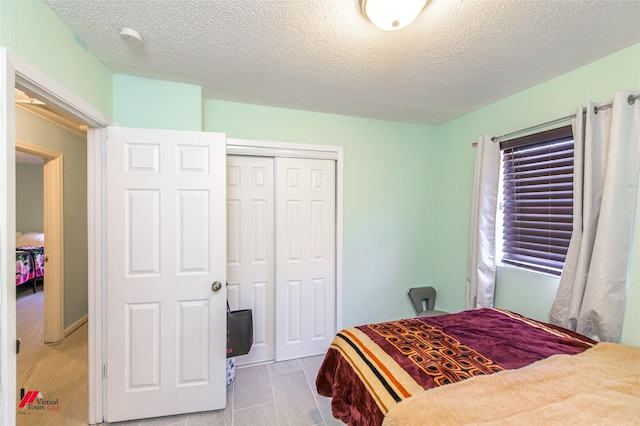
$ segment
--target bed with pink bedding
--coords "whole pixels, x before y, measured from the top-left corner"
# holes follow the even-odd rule
[[[33,292],[36,293],[36,280],[44,278],[44,267],[45,263],[44,252],[44,235],[41,233],[18,233],[16,240],[16,286],[29,283],[33,286]]]
[[[578,354],[593,346],[597,342],[562,328],[530,319],[509,311],[486,308],[427,318],[414,318],[376,324],[369,324],[343,330],[335,336],[317,375],[316,386],[319,394],[331,398],[333,416],[350,425],[381,425],[385,414],[398,403],[431,388],[462,381],[469,378],[523,367],[556,354]]]

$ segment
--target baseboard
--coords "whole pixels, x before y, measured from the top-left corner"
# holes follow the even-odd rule
[[[85,315],[73,323],[68,327],[64,330],[64,337],[66,338],[76,330],[86,323],[88,322],[88,314],[85,314]]]

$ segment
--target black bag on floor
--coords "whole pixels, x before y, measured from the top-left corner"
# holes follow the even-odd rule
[[[252,310],[248,309],[230,311],[228,303],[227,305],[228,309],[227,318],[227,358],[248,354],[253,344],[253,333]]]

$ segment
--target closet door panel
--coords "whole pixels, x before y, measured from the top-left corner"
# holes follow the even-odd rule
[[[278,158],[276,162],[276,302],[277,306],[276,333],[276,348],[277,360],[290,359],[324,353],[332,340],[335,332],[335,161],[329,160]]]
[[[254,325],[254,343],[250,353],[237,359],[238,364],[242,364],[274,360],[274,263],[274,159],[265,157],[237,156],[229,155],[227,159],[228,257],[227,264],[229,302],[231,309],[252,309]]]

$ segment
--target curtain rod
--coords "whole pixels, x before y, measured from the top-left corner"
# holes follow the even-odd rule
[[[498,142],[504,138],[513,136],[546,127],[561,123],[574,118],[576,114],[575,113],[570,115],[533,126],[512,132],[499,136],[495,136],[491,138],[492,142]],[[594,107],[594,113],[596,113],[600,110],[611,108],[614,103],[610,102],[596,107]],[[640,94],[638,95],[630,95],[627,99],[628,105],[633,105],[636,99],[640,98]]]

